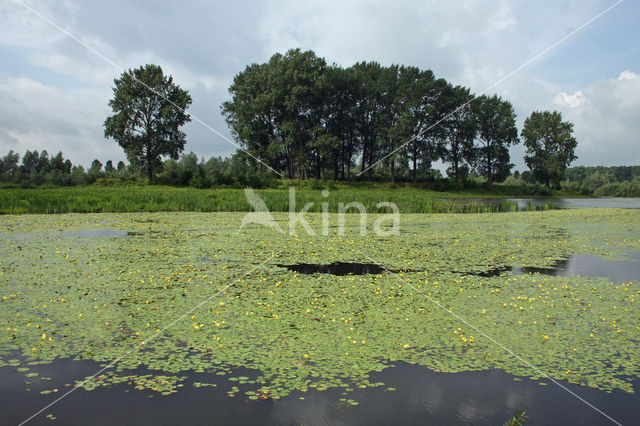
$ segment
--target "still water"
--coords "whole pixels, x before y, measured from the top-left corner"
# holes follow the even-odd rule
[[[422,367],[401,363],[371,375],[373,380],[386,382],[383,387],[355,391],[351,396],[361,403],[357,407],[338,403],[340,392],[333,390],[297,393],[276,401],[270,400],[251,401],[239,396],[231,398],[225,394],[225,380],[211,374],[192,373],[178,393],[164,397],[152,391],[137,391],[124,384],[89,391],[77,390],[28,423],[36,425],[155,425],[254,425],[325,425],[464,424],[501,425],[518,411],[527,410],[527,425],[607,424],[606,418],[588,407],[559,386],[544,380],[517,379],[499,370],[457,373],[437,373]],[[100,366],[92,361],[75,361],[63,359],[47,365],[33,367],[41,376],[54,378],[46,381],[36,378],[26,385],[24,375],[13,371],[12,367],[0,367],[0,424],[18,424],[70,389],[64,384],[95,373]],[[640,402],[637,396],[620,391],[609,393],[562,382],[560,383],[624,424],[637,424],[637,411]],[[221,386],[215,388],[195,388],[192,383],[205,380],[210,383],[217,380]],[[40,390],[57,388],[59,392],[40,396]],[[55,416],[54,422],[47,418],[47,413]],[[140,369],[131,373],[146,373]]]
[[[147,390],[139,391],[124,383],[90,391],[78,389],[32,420],[28,424],[93,425],[127,424],[132,425],[176,425],[180,424],[207,425],[213,424],[316,425],[469,424],[500,425],[519,412],[527,411],[527,425],[568,424],[607,424],[607,419],[556,384],[549,381],[514,377],[500,370],[491,370],[456,373],[440,373],[419,366],[396,362],[381,372],[371,374],[371,382],[382,381],[385,386],[355,391],[348,397],[360,402],[356,407],[341,403],[339,390],[297,392],[279,400],[249,400],[241,395],[231,398],[226,393],[228,381],[214,374],[186,372],[188,378],[178,393],[166,396]],[[10,366],[0,368],[0,424],[18,424],[71,389],[70,383],[99,371],[101,366],[93,361],[59,359],[50,364],[30,366],[39,376],[29,378]],[[640,277],[640,256],[632,255],[630,260],[611,260],[589,255],[571,256],[547,269],[517,268],[484,272],[479,274],[530,273],[569,276],[577,275],[606,277],[614,282],[637,281]],[[639,424],[637,413],[640,406],[640,397],[621,391],[608,392],[559,381],[564,386],[623,424]],[[354,274],[389,273],[378,269],[372,270],[374,265],[341,263],[324,265],[281,265],[301,273]],[[218,387],[197,388],[192,385],[197,382],[218,383]],[[149,370],[131,370],[129,374],[148,374]],[[41,390],[58,389],[53,394],[41,395]],[[254,372],[242,368],[236,373],[250,375]],[[633,386],[637,390],[640,380],[633,379]]]
[[[450,201],[458,201],[471,202],[480,205],[485,205],[494,204],[500,206],[503,202],[516,203],[518,210],[523,211],[531,207],[544,207],[549,204],[558,209],[589,208],[612,208],[635,209],[640,209],[640,198],[606,197],[600,198],[512,198],[508,199],[494,198],[478,198],[462,199],[458,200],[454,199],[444,199]]]

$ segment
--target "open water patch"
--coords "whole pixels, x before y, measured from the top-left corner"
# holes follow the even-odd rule
[[[163,381],[152,381],[148,375],[154,372],[142,367],[118,372],[123,379],[107,386],[97,386],[93,391],[75,392],[72,402],[53,405],[33,419],[34,424],[82,425],[94,423],[98,412],[102,421],[111,424],[136,424],[140,425],[179,424],[208,425],[214,417],[217,423],[247,425],[259,423],[267,425],[294,424],[468,424],[491,425],[502,424],[517,412],[526,411],[527,424],[598,424],[603,422],[603,416],[549,381],[518,378],[496,369],[455,373],[439,373],[424,367],[398,362],[380,372],[370,372],[369,381],[382,382],[380,386],[364,389],[356,388],[345,397],[340,388],[299,392],[277,400],[259,398],[251,400],[246,392],[256,388],[256,383],[244,383],[243,378],[255,377],[260,372],[242,367],[219,376],[213,369],[200,373],[190,370],[164,376],[165,381],[177,380],[182,386],[178,392],[162,392]],[[2,409],[0,413],[0,423],[17,424],[70,390],[75,381],[93,374],[103,366],[90,360],[81,361],[65,358],[41,365],[20,365],[0,367]],[[560,380],[563,386],[579,394],[622,423],[635,423],[638,395],[617,391],[610,393]],[[228,391],[233,385],[238,387],[232,399]],[[17,366],[29,368],[18,372]],[[346,400],[358,402],[354,407]]]
[[[507,273],[515,275],[534,274],[538,274],[554,276],[581,277],[602,277],[607,278],[617,283],[626,282],[640,282],[640,260],[611,260],[599,256],[589,255],[573,255],[566,259],[560,260],[548,267],[516,267],[508,266],[500,267],[478,272],[467,272],[453,271],[465,275],[472,275],[484,277],[495,277]]]
[[[314,274],[318,273],[323,274],[327,274],[339,276],[350,275],[355,275],[380,274],[387,271],[386,269],[379,265],[370,263],[344,262],[335,262],[330,264],[321,264],[301,263],[289,265],[279,264],[278,266],[296,272],[303,274]]]
[[[120,230],[110,229],[93,229],[91,230],[81,230],[70,232],[63,233],[55,236],[64,237],[90,238],[109,237],[115,237],[138,236],[143,234],[136,232],[132,232]]]

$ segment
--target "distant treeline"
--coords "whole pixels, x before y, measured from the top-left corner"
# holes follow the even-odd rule
[[[565,171],[565,181],[561,182],[561,186],[565,191],[573,193],[580,193],[584,195],[609,196],[634,197],[640,197],[640,166],[615,166],[609,167],[599,166],[591,167],[579,166],[570,168]]]
[[[96,158],[87,169],[81,165],[74,166],[61,152],[52,157],[44,149],[42,152],[28,151],[22,156],[12,151],[0,158],[0,182],[3,187],[55,187],[62,186],[146,184],[144,171],[120,161],[115,165],[110,159],[103,164]],[[248,165],[243,154],[237,153],[230,157],[212,157],[206,160],[191,152],[176,160],[171,159],[164,161],[162,172],[156,175],[154,183],[171,186],[188,186],[198,188],[223,187],[243,187],[250,186],[255,188],[282,187],[282,181],[274,177],[272,173],[260,172]],[[567,194],[582,195],[640,197],[640,166],[589,167],[580,166],[567,169],[560,188]],[[452,179],[446,178],[437,170],[433,170],[427,175],[421,175],[417,186],[440,191],[481,188],[487,189],[491,188],[486,178],[473,171],[461,182],[457,183]],[[515,171],[497,186],[520,188],[515,193],[522,195],[550,195],[551,191],[538,183],[530,171]],[[333,186],[336,182],[311,179],[306,186],[317,189]],[[412,176],[406,176],[396,181],[413,184]],[[380,182],[389,181],[389,177],[379,176],[373,179]]]
[[[497,96],[474,96],[469,88],[452,84],[441,78],[436,78],[431,70],[422,70],[414,66],[398,65],[384,66],[377,62],[359,62],[347,68],[327,64],[324,58],[316,56],[314,52],[292,49],[285,54],[275,53],[267,63],[250,65],[235,77],[229,89],[231,100],[222,104],[222,111],[235,138],[252,157],[247,160],[256,168],[264,167],[263,163],[289,178],[347,180],[361,174],[368,180],[385,175],[392,181],[410,178],[415,182],[429,175],[433,161],[441,160],[450,165],[446,174],[459,183],[473,170],[491,181],[500,181],[509,176],[511,167],[508,146],[519,142],[514,110],[510,102]]]

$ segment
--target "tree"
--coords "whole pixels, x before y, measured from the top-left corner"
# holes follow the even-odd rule
[[[4,174],[9,176],[13,176],[17,173],[19,166],[18,166],[20,155],[12,150],[10,150],[8,154],[3,157],[0,161],[0,174]]]
[[[186,111],[192,100],[189,93],[174,83],[172,76],[165,76],[160,66],[149,64],[123,73],[120,78],[114,80],[114,98],[109,102],[114,114],[105,120],[105,137],[111,137],[123,148],[130,162],[146,172],[149,182],[153,181],[153,172],[162,166],[162,157],[166,156],[177,159],[184,148],[186,135],[178,128],[191,120]]]
[[[40,158],[39,154],[37,150],[31,151],[27,150],[24,155],[22,160],[22,164],[20,168],[21,171],[26,174],[37,173],[39,166],[40,162]]]
[[[366,171],[369,178],[373,176],[373,168],[381,156],[379,148],[383,126],[384,103],[383,98],[383,82],[384,68],[377,62],[360,62],[355,64],[350,68],[355,75],[356,91],[356,104],[353,114],[353,120],[357,133],[358,142],[361,152],[361,158],[360,175]]]
[[[51,171],[57,171],[64,174],[71,174],[71,163],[68,159],[66,162],[61,151],[54,156],[50,160],[50,167]]]
[[[436,80],[431,70],[419,72],[409,109],[409,115],[415,124],[411,137],[412,140],[407,147],[408,154],[412,169],[413,183],[417,184],[418,167],[425,173],[431,170],[432,162],[438,158],[438,133],[442,131],[442,126],[433,126],[440,118],[438,108],[441,95],[447,83],[442,79]]]
[[[267,63],[247,66],[245,70],[235,76],[229,92],[232,97],[231,101],[223,103],[222,110],[235,138],[246,151],[254,157],[247,161],[254,163],[256,157],[267,163],[276,170],[286,172],[290,178],[308,178],[313,161],[309,142],[323,134],[316,128],[318,124],[318,104],[321,100],[323,78],[326,68],[324,59],[317,57],[313,51],[302,51],[298,49],[292,49],[283,54],[274,54]]]
[[[564,175],[566,169],[570,163],[576,159],[575,150],[577,143],[576,139],[572,136],[573,124],[569,122],[563,122],[561,114],[557,112],[545,111],[541,112],[534,112],[525,121],[521,135],[524,140],[524,145],[526,149],[525,162],[531,170],[534,177],[548,187],[552,185],[558,186]]]
[[[468,89],[460,86],[450,86],[444,91],[442,103],[446,118],[441,123],[443,127],[444,141],[442,145],[442,159],[451,164],[447,171],[447,176],[453,175],[457,184],[467,174],[468,168],[465,162],[470,163],[474,161],[474,157],[473,142],[477,131],[475,121],[469,103],[473,98]]]
[[[509,163],[509,156],[508,147],[519,142],[517,129],[515,123],[516,115],[510,102],[503,100],[496,95],[489,97],[483,95],[473,101],[473,108],[477,129],[477,136],[480,146],[477,150],[477,168],[479,173],[486,175],[489,183],[493,183],[494,175],[503,179],[509,174],[510,169],[513,165]]]

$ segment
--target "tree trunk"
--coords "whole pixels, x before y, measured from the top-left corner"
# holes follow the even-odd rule
[[[153,165],[152,167],[153,162],[150,137],[148,137],[147,140],[146,152],[147,162],[146,166],[147,170],[147,173],[148,183],[151,184],[153,179]]]
[[[393,185],[395,182],[395,159],[393,155],[391,158],[391,181]]]
[[[455,182],[458,183],[459,183],[459,173],[458,168],[459,170],[458,163],[458,159],[459,158],[455,157],[453,162],[454,168]]]
[[[414,186],[417,185],[417,141],[414,141],[413,146],[412,158],[413,162],[413,180]]]
[[[487,143],[487,170],[488,180],[489,184],[492,184],[493,180],[492,176],[491,163],[491,151],[489,143]]]

